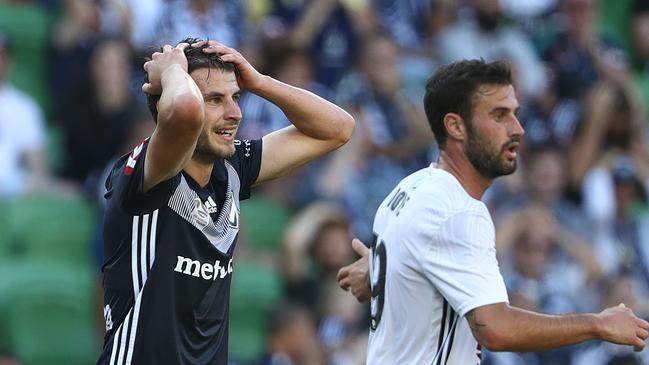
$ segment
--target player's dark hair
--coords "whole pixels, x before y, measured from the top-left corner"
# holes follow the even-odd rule
[[[511,70],[508,64],[502,61],[488,63],[481,59],[465,60],[440,67],[427,81],[424,99],[424,104],[426,115],[440,149],[445,147],[447,136],[446,130],[443,120],[445,115],[449,113],[456,113],[469,123],[472,117],[472,110],[476,92],[481,85],[491,84],[508,85],[512,84]]]
[[[192,48],[191,44],[203,41],[202,39],[196,38],[185,38],[178,43],[187,43],[191,46],[185,48],[184,52],[188,62],[188,73],[190,73],[197,69],[210,68],[231,72],[236,72],[236,68],[234,64],[229,62],[224,62],[219,54],[211,53],[205,53],[202,51],[210,45],[206,43],[200,47]],[[147,105],[155,121],[157,122],[158,111],[157,113],[157,103],[160,99],[160,95],[153,95],[146,93],[147,101]],[[148,83],[148,75],[146,71],[144,73],[144,81]],[[162,52],[162,48],[160,48],[156,51]],[[145,60],[150,60],[150,57]]]

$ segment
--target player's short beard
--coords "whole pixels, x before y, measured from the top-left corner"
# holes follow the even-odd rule
[[[464,152],[467,157],[475,169],[483,176],[490,179],[494,179],[500,176],[512,174],[516,169],[517,163],[515,159],[511,164],[503,160],[502,155],[506,151],[515,140],[510,140],[502,146],[498,151],[494,151],[494,147],[482,135],[478,133],[467,123],[467,128],[468,140],[464,148]]]
[[[209,164],[214,163],[219,160],[225,158],[230,157],[235,153],[234,149],[230,150],[223,150],[225,149],[218,150],[212,147],[209,141],[209,137],[208,132],[202,132],[199,137],[193,154],[193,159],[203,163]]]

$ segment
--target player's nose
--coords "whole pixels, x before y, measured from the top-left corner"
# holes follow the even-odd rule
[[[511,136],[515,136],[522,137],[525,133],[525,131],[517,116],[513,115],[512,122],[510,128],[510,134]]]
[[[224,118],[225,120],[234,121],[240,121],[242,118],[242,114],[241,110],[239,106],[235,101],[231,100],[232,101],[229,101],[225,107],[224,112]]]

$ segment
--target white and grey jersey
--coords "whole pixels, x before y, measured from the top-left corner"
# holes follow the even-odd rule
[[[442,365],[480,365],[481,351],[464,317],[472,309],[489,304],[509,301],[496,259],[494,227],[485,204],[470,197],[455,178],[444,171],[431,166],[414,173],[402,180],[383,202],[377,212],[373,226],[375,237],[371,247],[370,270],[372,288],[371,319],[367,364]]]

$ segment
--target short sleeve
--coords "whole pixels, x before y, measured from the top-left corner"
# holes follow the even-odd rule
[[[481,306],[508,301],[506,289],[496,258],[495,245],[495,231],[492,223],[485,208],[485,213],[473,211],[459,213],[452,216],[442,223],[425,253],[421,257],[424,272],[428,278],[458,313],[463,316],[471,310]]]
[[[152,211],[166,205],[173,192],[180,180],[180,174],[158,184],[147,192],[144,192],[143,186],[144,178],[144,167],[148,145],[148,138],[139,145],[129,154],[119,159],[115,164],[111,173],[106,182],[106,186],[107,192],[105,196],[108,201],[113,201],[119,205],[121,209],[129,213],[135,214],[139,214]]]
[[[226,160],[233,166],[240,178],[241,186],[239,197],[240,200],[244,200],[250,198],[250,189],[257,179],[260,171],[262,150],[262,139],[256,139],[254,140],[235,140],[235,146],[236,150],[233,156],[230,157]]]

